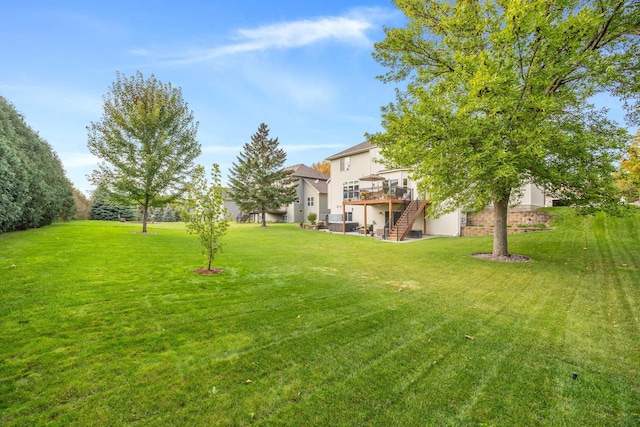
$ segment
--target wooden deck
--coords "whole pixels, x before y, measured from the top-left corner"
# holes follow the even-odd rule
[[[364,219],[362,227],[364,235],[368,235],[367,206],[379,206],[379,209],[389,212],[390,229],[394,227],[393,218],[394,206],[399,210],[405,211],[410,206],[412,206],[419,201],[414,199],[414,190],[407,187],[395,187],[376,186],[368,188],[360,188],[355,191],[345,193],[345,198],[348,194],[352,199],[344,199],[342,205],[342,232],[346,233],[346,206],[362,206],[364,213]],[[406,232],[411,230],[403,230],[399,240],[403,239]],[[421,203],[419,210],[424,212],[424,204]],[[422,229],[426,231],[426,217]],[[415,212],[411,220],[411,225],[415,220]]]
[[[410,204],[411,200],[396,198],[397,197],[382,196],[382,198],[369,198],[357,200],[343,201],[342,213],[343,223],[342,232],[346,234],[346,224],[345,220],[346,216],[346,206],[363,206],[364,216],[363,233],[365,236],[369,234],[366,227],[367,223],[367,206],[385,206],[385,208],[390,214],[390,218],[394,205],[403,205],[403,212],[405,207]],[[390,224],[392,229],[394,224]],[[425,223],[424,227],[426,227],[426,218]],[[402,235],[401,241],[404,237]]]

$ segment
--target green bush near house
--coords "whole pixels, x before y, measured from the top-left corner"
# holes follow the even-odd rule
[[[310,225],[315,225],[316,220],[317,218],[317,214],[313,212],[312,212],[307,215],[307,220],[312,224]]]
[[[225,251],[216,257],[216,264],[225,270],[222,274],[202,276],[192,273],[201,263],[199,243],[179,222],[150,225],[149,234],[141,235],[137,224],[97,221],[58,223],[39,229],[0,235],[0,424],[8,426],[33,425],[408,425],[542,425],[618,426],[640,424],[640,240],[639,215],[625,218],[575,216],[567,208],[554,208],[554,230],[510,236],[510,251],[533,258],[528,263],[499,263],[470,257],[471,252],[491,251],[492,237],[437,238],[402,244],[333,233],[310,233],[293,224],[277,224],[263,229],[251,224],[233,224],[225,237]]]

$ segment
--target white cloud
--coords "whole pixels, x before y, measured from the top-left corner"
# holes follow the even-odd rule
[[[262,50],[270,48],[281,48],[298,47],[332,39],[347,42],[369,42],[365,32],[372,27],[372,23],[363,19],[343,17],[329,17],[313,20],[304,20],[264,26],[253,29],[244,29],[238,30],[238,34],[246,41],[235,46],[241,50]]]
[[[163,53],[143,48],[133,49],[129,52],[135,55],[159,59],[167,64],[183,65],[209,61],[222,57],[241,53],[279,49],[297,48],[325,41],[336,41],[342,43],[370,46],[371,42],[367,34],[371,30],[380,26],[376,23],[384,15],[380,8],[361,8],[342,16],[321,17],[266,25],[254,28],[236,30],[234,38],[236,42],[225,45],[208,48],[183,48],[179,54],[168,52]]]

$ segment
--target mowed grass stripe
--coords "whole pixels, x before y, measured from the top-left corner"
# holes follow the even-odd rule
[[[303,408],[309,408],[311,418],[297,418],[302,423],[308,422],[319,425],[339,424],[348,415],[355,424],[367,421],[367,416],[374,408],[382,407],[390,401],[396,400],[409,385],[425,375],[426,370],[432,368],[432,359],[445,357],[437,354],[445,351],[445,347],[436,343],[436,333],[454,320],[449,319],[433,326],[430,330],[417,332],[403,327],[383,327],[379,330],[341,348],[333,348],[337,365],[347,367],[339,376],[323,383],[321,387],[294,408],[287,408],[278,418],[287,419]],[[420,366],[415,369],[413,361],[417,350],[420,355]],[[405,386],[397,386],[404,382]]]
[[[612,323],[611,315],[612,309],[620,304],[620,277],[616,270],[615,262],[621,262],[618,257],[621,252],[632,253],[634,244],[638,248],[638,242],[632,243],[625,237],[614,238],[615,232],[610,236],[611,242],[606,241],[603,234],[598,231],[605,226],[603,218],[586,218],[581,221],[583,225],[572,230],[576,235],[583,239],[582,256],[576,264],[578,268],[577,274],[572,275],[571,287],[576,289],[576,295],[569,311],[566,324],[567,336],[564,353],[569,355],[573,365],[580,375],[582,388],[571,382],[560,387],[560,392],[568,390],[573,393],[579,390],[584,392],[600,382],[610,382],[610,387],[618,390],[611,394],[632,402],[636,399],[630,397],[638,392],[637,385],[625,390],[618,387],[626,381],[615,376],[627,374],[613,367],[618,366],[614,360],[622,355],[627,358],[634,355],[629,361],[620,360],[621,366],[638,364],[638,352],[634,352],[628,341],[620,335]],[[590,423],[615,424],[625,425],[637,417],[638,404],[633,405],[635,409],[610,403],[611,396],[603,398],[599,391],[594,389],[584,396],[576,395],[586,399],[594,399],[589,404],[592,417]],[[606,229],[617,224],[619,229],[627,228],[632,219],[607,221]],[[638,281],[636,277],[634,286],[629,287],[627,295],[638,295]],[[575,411],[566,411],[576,417]],[[635,261],[629,261],[637,265],[637,255]],[[632,372],[633,377],[638,378],[636,374]],[[619,415],[626,414],[626,418]]]
[[[479,322],[471,322],[465,319],[453,318],[449,316],[433,322],[429,329],[416,335],[401,337],[399,344],[346,377],[339,385],[333,387],[322,394],[315,395],[310,405],[316,408],[324,408],[323,400],[318,400],[322,395],[330,396],[330,402],[340,401],[345,413],[350,406],[365,408],[369,403],[375,406],[362,414],[374,413],[379,406],[393,406],[396,401],[403,399],[403,395],[410,386],[421,381],[429,382],[430,371],[441,369],[442,365],[450,367],[453,372],[447,376],[453,377],[453,373],[467,372],[468,358],[459,359],[459,346],[470,345],[459,329],[461,324],[466,323],[470,325]],[[317,416],[311,422],[319,424],[332,424],[340,420],[331,418],[325,419]],[[421,362],[417,367],[411,368],[411,355],[420,355]],[[491,367],[491,363],[483,363],[476,368],[477,374],[482,374],[483,368]],[[386,387],[376,387],[381,382],[391,384],[405,384],[400,386]],[[498,315],[491,312],[486,321],[480,324],[488,324]],[[361,390],[374,389],[376,393],[372,395],[366,395]],[[357,420],[358,423],[370,421],[365,417]],[[318,413],[336,413],[319,409]],[[448,396],[446,402],[457,402]],[[473,331],[478,325],[466,327]],[[505,352],[501,351],[500,358],[506,357]],[[471,394],[475,391],[471,389],[464,392]],[[342,390],[344,394],[338,394],[337,390]],[[412,330],[407,327],[402,330]],[[427,362],[421,361],[427,358]]]

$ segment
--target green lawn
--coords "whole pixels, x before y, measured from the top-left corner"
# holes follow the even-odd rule
[[[273,225],[264,230],[253,225],[233,225],[224,239],[225,247],[213,264],[226,270],[219,276],[198,276],[191,271],[204,265],[197,238],[186,233],[182,224],[150,224],[151,235],[139,235],[140,224],[104,222],[64,222],[41,229],[0,235],[0,424],[5,425],[310,425],[319,426],[342,425],[416,426],[427,425],[488,425],[611,426],[640,425],[640,214],[630,218],[575,217],[567,209],[554,209],[556,230],[510,236],[510,252],[532,256],[530,263],[500,263],[472,258],[470,252],[491,250],[491,237],[444,238],[401,244],[301,229],[294,225]]]

